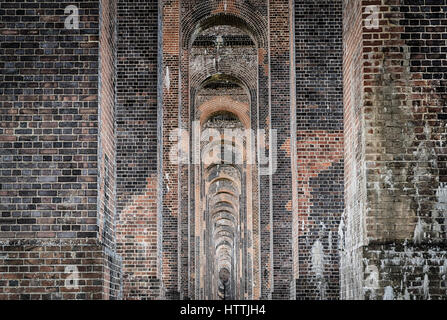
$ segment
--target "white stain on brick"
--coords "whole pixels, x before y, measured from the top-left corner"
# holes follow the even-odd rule
[[[420,244],[423,240],[425,235],[424,228],[424,224],[420,218],[419,219],[419,220],[414,231],[414,235],[413,239],[415,243]]]
[[[168,65],[165,70],[165,72],[164,83],[165,87],[168,91],[169,93],[170,87],[170,71]]]
[[[375,290],[379,288],[379,271],[376,265],[369,265],[365,270],[365,274],[369,275],[366,277],[364,287],[365,285],[365,289],[371,290]]]
[[[447,212],[447,183],[441,183],[438,189],[437,190],[436,195],[438,200],[437,201],[436,208],[444,213]]]
[[[384,178],[384,181],[387,186],[391,189],[394,189],[395,187],[393,181],[393,171],[390,169],[389,169],[386,174]]]
[[[318,239],[314,244],[312,248],[312,270],[317,276],[318,277],[323,277],[324,271],[324,255],[322,243]]]
[[[383,300],[394,300],[394,291],[392,287],[391,286],[387,286],[385,289],[385,294],[384,292]]]
[[[405,291],[403,299],[408,301],[411,300],[410,293],[409,295],[408,289],[405,289]]]
[[[425,274],[424,278],[423,287],[424,299],[427,300],[431,300],[429,292],[429,287],[430,283],[429,279],[428,274]]]
[[[332,235],[332,231],[329,231],[328,240],[329,246],[329,248],[332,252],[333,248],[332,241],[333,243]]]
[[[447,274],[447,259],[445,260],[444,261],[444,265],[440,267],[440,270],[439,271],[441,276],[446,276]]]

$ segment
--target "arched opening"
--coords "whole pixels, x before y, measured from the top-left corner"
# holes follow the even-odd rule
[[[244,20],[233,15],[224,15],[220,14],[200,21],[193,30],[184,32],[189,41],[185,42],[188,60],[189,87],[191,104],[190,120],[199,122],[200,144],[198,152],[201,160],[199,165],[194,166],[194,180],[190,180],[190,189],[195,190],[194,198],[195,210],[195,243],[200,254],[196,257],[196,298],[207,299],[247,299],[253,297],[253,264],[253,232],[252,187],[253,183],[251,162],[254,158],[250,129],[252,128],[252,109],[257,99],[258,38],[252,28]]]
[[[166,90],[171,86],[179,84],[180,100],[178,112],[175,116],[171,108],[168,112],[170,123],[179,123],[180,128],[188,132],[190,142],[186,158],[192,159],[188,164],[182,163],[178,165],[179,185],[172,184],[172,176],[164,177],[166,183],[171,184],[174,190],[179,192],[179,219],[178,226],[180,261],[178,273],[180,297],[195,299],[259,299],[261,295],[261,255],[260,251],[259,184],[256,142],[252,128],[258,128],[259,116],[258,109],[260,104],[266,105],[267,77],[259,62],[265,63],[266,32],[267,28],[266,19],[248,2],[209,2],[197,1],[190,4],[183,4],[180,22],[179,82],[165,84]],[[261,115],[262,127],[268,126],[267,113]],[[170,70],[164,67],[165,79],[170,79]],[[225,286],[225,295],[221,293],[221,286]],[[174,101],[164,95],[169,104]],[[169,255],[174,256],[176,250],[171,250]]]

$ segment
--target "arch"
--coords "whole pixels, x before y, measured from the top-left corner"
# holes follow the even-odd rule
[[[229,112],[235,115],[240,123],[232,118],[222,118],[209,126],[218,130],[222,137],[225,128],[237,128],[243,131],[255,126],[257,117],[255,111],[259,104],[258,87],[265,85],[259,82],[259,64],[265,56],[264,51],[267,45],[267,20],[264,16],[266,7],[257,7],[250,1],[243,0],[213,1],[202,1],[194,0],[182,6],[187,11],[181,13],[180,45],[184,51],[180,58],[184,77],[180,78],[183,92],[188,93],[189,114],[182,115],[184,121],[199,121],[201,131],[209,119],[217,112]],[[221,269],[226,267],[231,273],[232,296],[242,297],[242,290],[248,290],[238,282],[244,277],[251,280],[248,269],[258,266],[251,261],[250,248],[242,247],[241,239],[252,233],[253,224],[251,220],[252,204],[252,197],[246,190],[251,190],[252,168],[248,162],[249,157],[255,157],[251,146],[257,141],[250,136],[243,140],[235,139],[218,139],[222,146],[221,151],[232,151],[232,162],[240,154],[243,161],[240,165],[232,163],[212,163],[208,165],[199,165],[194,168],[194,179],[191,183],[194,190],[197,226],[194,232],[201,240],[206,239],[211,246],[199,250],[200,258],[199,266],[205,266],[206,278],[214,282],[200,281],[200,288],[204,291],[198,296],[208,298],[216,295],[216,277]],[[233,50],[233,43],[226,43],[222,50],[207,39],[216,40],[216,36],[229,37],[242,37],[245,43]],[[204,43],[193,44],[198,36],[203,36]],[[199,145],[202,157],[207,140]],[[237,57],[239,52],[244,52],[244,60]],[[215,26],[224,26],[204,31]],[[217,251],[212,250],[212,246],[216,246]],[[248,35],[254,43],[248,41]],[[242,135],[237,132],[236,137]],[[206,226],[211,227],[205,231]]]
[[[226,219],[231,221],[235,224],[237,223],[236,218],[234,214],[227,211],[218,211],[214,213],[211,216],[212,221],[217,221],[220,219]]]
[[[231,211],[227,209],[225,209],[213,208],[210,213],[211,217],[215,217],[214,216],[219,214],[222,213],[227,213],[233,216],[234,218],[235,216],[235,212]]]
[[[231,196],[235,198],[237,198],[237,197],[231,190],[227,190],[221,189],[220,190],[216,192],[216,193],[212,195],[214,196],[224,194]]]
[[[221,200],[219,199],[213,206],[213,208],[228,208],[229,205],[233,210],[235,210],[237,213],[237,207],[233,202],[226,200]]]
[[[225,226],[232,229],[235,229],[234,223],[233,223],[229,220],[222,219],[214,222],[214,227],[216,228]]]
[[[241,184],[239,180],[237,182],[233,177],[226,175],[222,175],[215,178],[211,181],[207,183],[207,185],[206,192],[207,190],[208,191],[211,186],[220,181],[227,181],[231,183],[232,185],[236,186],[236,189],[239,193],[240,195],[241,191]]]
[[[181,45],[185,48],[190,48],[196,37],[201,32],[216,25],[229,25],[241,29],[251,36],[257,47],[264,47],[267,42],[267,34],[268,26],[265,18],[257,12],[257,8],[244,1],[234,1],[227,7],[212,4],[206,1],[200,1],[197,5],[185,14],[181,26],[183,36]]]
[[[219,203],[220,202],[236,202],[234,201],[239,199],[238,198],[231,196],[227,195],[217,196],[219,195],[214,195],[210,197],[210,201],[209,202],[211,206],[212,206]]]
[[[216,249],[222,246],[226,246],[230,248],[233,246],[233,240],[231,239],[222,238],[219,242],[215,244]]]
[[[242,88],[244,87],[248,89],[245,83],[240,78],[230,74],[219,73],[215,73],[217,74],[212,75],[205,79],[200,81],[200,85],[197,88],[197,90],[200,90],[212,83],[225,81],[230,82],[237,85]]]
[[[234,234],[233,232],[229,232],[225,230],[220,230],[216,232],[212,235],[215,237],[221,237],[223,236],[228,237],[233,239],[234,238]]]
[[[231,172],[232,171],[238,175],[236,177],[239,181],[241,178],[241,169],[239,166],[230,164],[215,164],[208,166],[205,171],[206,172],[205,177],[207,181],[211,176],[210,184],[211,183],[213,183],[215,179],[219,178],[220,177],[224,177],[235,182],[235,177],[233,177],[225,173],[225,175],[222,175],[222,169],[228,168]]]
[[[218,233],[222,231],[228,232],[228,233],[232,234],[233,238],[234,238],[235,234],[233,229],[230,227],[226,225],[223,225],[218,227],[214,230],[213,237]]]
[[[239,198],[240,194],[239,190],[238,190],[236,185],[230,181],[228,180],[224,180],[230,184],[224,183],[222,186],[212,185],[209,187],[208,191],[210,195],[214,195],[218,193],[220,191],[224,191],[229,190],[235,198]]]
[[[230,97],[226,96],[220,96],[209,100],[204,103],[197,109],[200,115],[199,119],[201,127],[209,117],[216,112],[223,111],[230,112],[234,114],[238,117],[245,128],[247,129],[251,128],[251,123],[249,117],[249,105],[235,100]]]
[[[222,165],[233,166],[242,165],[249,160],[246,150],[245,146],[241,145],[238,141],[234,141],[220,137],[222,138],[219,140],[214,140],[206,144],[202,149],[202,159],[204,163],[206,169],[211,166]],[[216,155],[210,156],[209,153],[217,148],[219,148],[219,157]],[[227,155],[231,154],[231,160],[227,159]],[[239,161],[234,164],[233,157]],[[221,147],[224,148],[224,154],[221,153]]]
[[[243,84],[243,88],[248,91],[251,89],[256,89],[257,81],[257,68],[248,68],[245,64],[236,62],[238,68],[234,68],[234,61],[231,65],[223,63],[226,61],[223,61],[219,66],[220,71],[218,73],[214,63],[206,63],[202,65],[200,72],[198,71],[194,72],[191,76],[190,85],[191,83],[191,88],[200,88],[203,83],[208,80],[221,75],[225,75],[228,77],[239,79],[239,81]]]

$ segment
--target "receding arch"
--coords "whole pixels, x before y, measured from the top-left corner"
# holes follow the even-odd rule
[[[202,84],[219,76],[223,75],[228,78],[233,78],[237,79],[242,84],[241,88],[245,90],[248,94],[250,90],[255,90],[257,83],[257,74],[256,69],[250,68],[242,63],[238,63],[236,69],[233,64],[238,62],[233,62],[232,66],[229,64],[221,64],[218,72],[216,72],[215,65],[211,63],[207,63],[202,66],[201,70],[196,70],[191,76],[191,87],[196,92],[201,88],[203,88]]]
[[[236,198],[236,195],[232,192],[229,190],[224,190],[220,189],[220,191],[219,191],[214,195],[217,195],[226,194],[235,198]]]
[[[238,2],[234,4],[235,7],[226,9],[217,7],[213,8],[206,1],[202,1],[194,8],[186,13],[182,22],[182,31],[183,33],[182,44],[184,48],[190,48],[198,34],[214,26],[221,25],[229,25],[240,29],[247,33],[253,40],[257,47],[264,47],[266,44],[268,27],[265,18],[256,12],[256,8],[244,2]]]
[[[183,121],[198,121],[200,125],[193,130],[216,129],[221,138],[226,128],[241,130],[236,137],[247,136],[243,141],[237,138],[215,139],[215,144],[207,143],[212,141],[200,141],[200,156],[209,155],[212,161],[216,153],[232,151],[232,162],[228,154],[227,161],[203,164],[194,167],[192,186],[194,190],[195,215],[192,222],[197,224],[192,232],[202,241],[202,238],[210,246],[204,247],[200,244],[198,262],[200,275],[207,274],[196,284],[203,291],[198,291],[199,296],[207,298],[216,297],[217,275],[223,265],[228,265],[231,275],[232,296],[238,298],[253,296],[252,288],[242,284],[243,278],[252,283],[252,278],[250,268],[255,269],[259,266],[253,262],[253,253],[243,240],[252,237],[254,225],[252,216],[255,198],[249,192],[254,182],[252,162],[247,161],[256,158],[255,150],[251,146],[256,140],[247,135],[245,130],[255,127],[258,121],[257,110],[259,102],[259,86],[264,86],[259,81],[259,63],[265,60],[267,24],[267,19],[257,12],[258,8],[244,0],[227,1],[193,1],[197,4],[184,6],[186,12],[182,12],[180,44],[183,48],[182,61],[182,89],[185,94],[183,101],[190,103],[189,110],[182,115]],[[235,248],[220,248],[219,253],[209,251],[213,244],[217,244],[227,237]],[[239,122],[232,118],[220,117],[213,122],[208,120],[220,112],[232,113]],[[213,148],[212,153],[207,154],[205,148],[209,145],[216,146],[219,142],[221,149]],[[235,157],[244,161],[238,164],[232,163]],[[222,264],[224,258],[227,262]],[[252,239],[248,243],[254,243]]]
[[[213,113],[221,111],[225,111],[230,112],[236,115],[246,129],[251,128],[251,123],[249,117],[249,105],[235,100],[230,97],[226,96],[220,96],[209,100],[199,106],[198,111],[200,115],[199,120],[202,127],[205,122]]]
[[[235,186],[238,193],[241,194],[241,184],[239,180],[237,181],[232,178],[234,177],[228,176],[217,176],[219,177],[215,178],[206,185],[206,192],[208,195],[208,190],[215,185],[216,185],[216,189],[220,187],[216,184],[221,181],[224,182],[229,182],[232,184],[231,185]]]

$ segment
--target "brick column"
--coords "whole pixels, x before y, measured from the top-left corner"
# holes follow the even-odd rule
[[[170,156],[172,150],[177,147],[177,141],[172,141],[171,136],[173,132],[179,128],[179,70],[180,66],[179,47],[179,27],[180,19],[179,0],[165,2],[163,8],[162,24],[163,44],[163,71],[164,75],[163,84],[163,95],[162,99],[163,107],[163,128],[162,132],[163,146],[163,213],[162,230],[163,234],[162,243],[162,277],[166,293],[166,299],[179,299],[178,276],[178,221],[179,199],[178,181],[179,175],[179,164],[171,161]]]
[[[293,274],[292,247],[292,185],[292,162],[290,146],[291,136],[290,106],[291,102],[290,67],[290,5],[288,0],[271,0],[269,4],[269,26],[270,74],[270,80],[271,94],[270,98],[271,114],[271,129],[277,131],[277,146],[273,145],[274,141],[270,141],[270,152],[277,150],[277,168],[272,177],[272,185],[273,231],[273,299],[290,299],[290,286]]]
[[[342,29],[342,0],[321,0],[317,3],[312,0],[296,1],[294,11],[295,15],[294,20],[296,72],[296,122],[297,152],[292,152],[296,157],[298,168],[297,185],[292,188],[299,193],[299,205],[295,216],[294,226],[298,239],[293,243],[298,245],[296,252],[300,257],[293,262],[298,263],[299,278],[296,284],[296,294],[298,300],[319,299],[339,299],[338,242],[338,230],[340,218],[344,208],[343,195],[343,140]]]
[[[272,279],[273,270],[272,259],[272,235],[271,220],[272,214],[270,202],[271,200],[271,175],[260,174],[266,166],[258,163],[258,183],[259,195],[258,197],[259,209],[260,245],[261,299],[271,299]],[[257,152],[264,152],[263,157],[267,157],[267,150],[258,150],[262,144],[268,145],[269,140],[268,136],[270,131],[269,85],[269,57],[267,48],[259,48],[258,53],[259,64],[258,79],[258,84],[259,90],[258,95],[259,105],[257,109],[258,113],[252,115],[252,125],[255,129],[257,125],[258,130],[265,130],[265,135],[266,141],[264,142],[257,140],[258,148]]]
[[[445,144],[447,132],[445,110],[447,97],[445,93],[446,29],[447,14],[442,9],[446,1],[364,0],[360,2],[352,0],[344,3],[345,80],[345,92],[347,161],[345,226],[342,230],[341,271],[342,299],[445,299],[444,264],[447,255],[445,222],[447,218],[446,153]]]
[[[117,102],[116,106],[117,156],[117,237],[118,251],[123,257],[123,299],[155,299],[160,297],[161,291],[159,263],[160,259],[159,255],[160,245],[157,237],[161,220],[158,214],[157,192],[159,175],[157,166],[158,158],[157,122],[158,112],[157,108],[158,76],[158,48],[159,40],[157,35],[160,30],[158,24],[159,16],[157,2],[119,0],[117,6],[118,33],[117,60]]]

